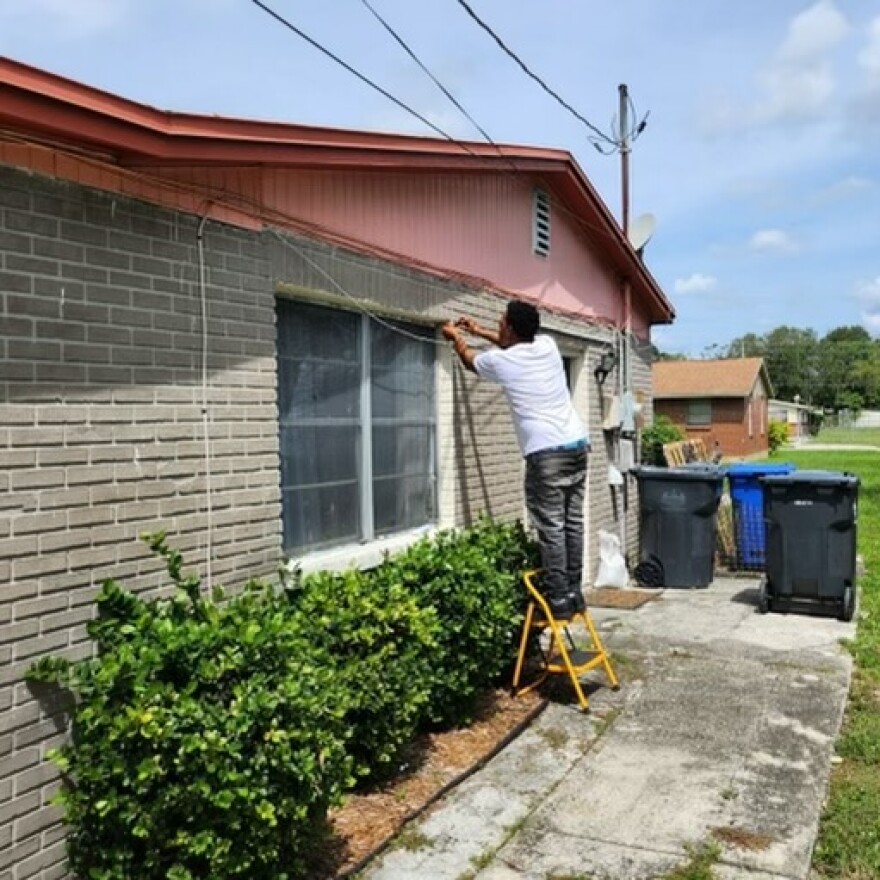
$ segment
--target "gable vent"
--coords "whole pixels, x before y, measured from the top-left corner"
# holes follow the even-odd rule
[[[533,229],[532,240],[534,253],[541,256],[548,256],[550,252],[550,199],[548,194],[537,188],[534,192],[533,205]]]

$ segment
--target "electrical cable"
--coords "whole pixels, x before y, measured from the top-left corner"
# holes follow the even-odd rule
[[[357,70],[334,53],[322,45],[260,0],[250,0],[271,17],[322,53],[341,66],[354,76],[402,109],[419,120],[440,136],[453,143],[459,143],[453,138],[417,111]]]
[[[497,146],[491,137],[455,97],[426,66],[409,46],[371,4],[368,0],[361,0],[362,3],[400,46],[441,91],[468,120],[492,146]]]
[[[339,284],[333,276],[311,258],[300,248],[295,245],[277,230],[269,227],[269,232],[291,250],[296,253],[299,257],[327,280],[335,290],[351,302],[356,308],[387,329],[398,334],[423,343],[430,343],[440,346],[446,346],[446,341],[415,334],[401,328],[380,317],[364,305],[363,301],[356,297]]]
[[[607,143],[619,148],[619,143],[610,137],[593,124],[568,103],[551,88],[536,74],[511,50],[491,27],[479,17],[465,0],[456,0],[467,13],[496,43],[502,51],[506,54],[534,81],[548,94],[598,138]]]
[[[259,8],[335,62],[362,81],[425,124],[447,141],[475,158],[485,158],[461,141],[455,138],[377,84],[309,36],[260,0],[250,0]],[[551,201],[556,208],[571,218],[584,230],[603,233],[607,231],[587,221],[581,216],[560,203],[554,196]],[[505,158],[515,174],[521,176],[522,172],[509,157],[505,156],[499,145],[483,132],[488,141],[498,152],[499,157]],[[447,91],[415,56],[411,49],[398,39],[407,51],[447,95]],[[607,155],[619,148],[619,143],[603,134],[603,138],[615,148],[606,153],[594,142],[597,149]],[[452,99],[457,107],[475,124],[470,115],[460,108],[458,102]]]

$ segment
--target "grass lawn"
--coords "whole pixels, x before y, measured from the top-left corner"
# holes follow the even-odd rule
[[[880,446],[880,428],[835,428],[823,428],[815,439],[815,442],[824,444],[831,443]]]
[[[835,751],[844,760],[833,769],[831,786],[821,823],[818,842],[814,853],[813,866],[818,880],[867,880],[880,877],[880,453],[842,450],[809,452],[786,449],[778,452],[777,460],[791,461],[799,467],[846,471],[860,476],[858,527],[858,549],[864,560],[865,574],[860,581],[860,605],[856,638],[848,646],[855,660],[856,667],[845,721]],[[834,430],[835,442],[880,443],[880,431],[845,432],[860,439],[844,439]],[[823,431],[818,442],[830,442],[831,431]]]

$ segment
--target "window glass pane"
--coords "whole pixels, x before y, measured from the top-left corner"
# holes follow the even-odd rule
[[[698,426],[710,425],[712,421],[712,409],[710,400],[704,399],[689,401],[687,412],[687,424]]]
[[[278,393],[284,550],[296,555],[424,525],[434,518],[435,467],[434,434],[434,339],[432,331],[397,323],[407,336],[357,313],[289,301],[278,301]],[[362,401],[365,359],[361,343],[364,327],[368,330],[370,374],[367,394]],[[374,519],[372,534],[361,519],[362,504],[371,494]],[[363,430],[371,430],[373,460],[363,463]]]
[[[407,333],[425,337],[425,343],[371,321],[371,365],[373,500],[374,529],[378,535],[420,526],[432,521],[435,483],[434,448],[434,355],[433,334],[404,324]]]
[[[281,460],[283,485],[292,487],[353,480],[357,480],[359,472],[359,428],[355,426],[336,425],[326,426],[318,424],[297,426],[295,432],[295,442],[282,450]]]
[[[330,355],[336,359],[357,363],[360,358],[360,319],[356,313],[282,299],[277,301],[278,323],[278,339],[279,351],[285,356],[297,356],[303,359],[324,358]]]
[[[299,358],[281,358],[279,362],[279,408],[284,417],[293,419],[344,418],[354,419],[359,415],[360,399],[360,365],[330,359],[306,361]]]
[[[358,484],[353,482],[306,488],[285,490],[282,494],[284,534],[284,546],[286,551],[295,553],[329,547],[335,545],[356,542],[360,536],[360,512]]]
[[[429,426],[391,426],[373,424],[373,478],[381,478],[420,473],[427,473],[433,428]]]
[[[411,477],[380,479],[374,481],[373,486],[375,511],[374,516],[376,534],[382,535],[426,524],[433,519],[432,485],[426,474]]]
[[[390,328],[371,321],[371,363],[372,409],[374,418],[403,418],[425,420],[433,418],[433,388],[434,384],[433,365],[433,346],[431,342],[421,342],[395,332]],[[419,328],[406,327],[406,332],[433,338]]]
[[[360,317],[354,313],[285,301],[278,302],[278,398],[280,434],[282,504],[284,550],[291,554],[361,540],[360,505],[360,396],[361,370]]]

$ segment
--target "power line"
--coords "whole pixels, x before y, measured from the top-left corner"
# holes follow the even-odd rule
[[[466,148],[448,134],[417,111],[357,70],[338,56],[318,42],[260,0],[250,0],[258,7],[278,22],[326,56],[330,58],[364,83],[427,126],[446,140]]]
[[[367,0],[360,0],[364,5],[409,56],[454,105],[470,122],[491,145],[496,145],[491,137],[453,95],[426,66],[409,46]]]
[[[334,53],[316,41],[260,0],[250,0],[278,22],[314,47],[356,77],[417,119],[421,121],[446,140],[474,158],[480,159],[485,158],[461,141],[455,138],[408,105],[374,82]],[[605,232],[602,228],[590,222],[553,198],[554,205],[571,218],[583,229],[592,232]],[[510,157],[505,156],[499,145],[483,132],[488,141],[496,150],[500,158],[504,158],[515,176],[523,174]],[[612,145],[617,143],[605,137]]]
[[[607,135],[588,120],[551,88],[536,74],[511,50],[491,27],[479,17],[465,0],[456,0],[467,13],[496,43],[521,69],[558,103],[579,121],[600,140],[618,148],[620,142]],[[595,139],[590,140],[596,145]]]

